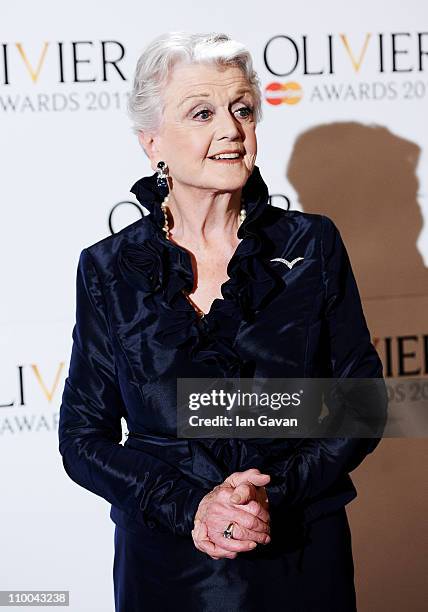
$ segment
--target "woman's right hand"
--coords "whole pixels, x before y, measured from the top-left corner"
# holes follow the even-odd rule
[[[266,474],[261,474],[257,467],[243,472],[236,472],[228,477],[222,484],[217,486],[201,500],[195,516],[195,525],[192,535],[196,548],[206,553],[214,559],[225,558],[235,558],[239,552],[249,551],[258,544],[267,544],[270,540],[270,519],[266,492],[264,486],[270,481],[270,476]],[[233,539],[224,538],[223,531],[230,522],[234,522]],[[240,499],[236,502],[232,496],[237,493]]]
[[[269,501],[265,487],[270,480],[270,475],[261,474],[257,468],[253,468],[242,472],[236,472],[227,477],[224,482],[232,485],[236,489],[231,499],[234,503],[241,504],[242,509],[257,514],[259,510],[258,506],[259,504],[269,512]],[[251,484],[255,485],[255,496],[253,500],[253,493],[251,489]]]

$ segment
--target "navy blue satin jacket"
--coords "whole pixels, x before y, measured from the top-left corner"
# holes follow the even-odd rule
[[[143,524],[179,536],[190,537],[194,515],[203,496],[233,472],[255,467],[273,477],[267,488],[272,513],[280,514],[282,508],[298,508],[307,522],[345,505],[357,495],[349,473],[377,446],[379,439],[328,438],[322,439],[180,439],[176,437],[176,377],[382,377],[382,364],[371,342],[349,258],[337,227],[328,216],[281,209],[270,204],[267,187],[256,165],[242,192],[248,215],[237,231],[241,240],[228,265],[228,279],[221,287],[222,298],[215,299],[209,312],[201,320],[181,290],[192,291],[194,280],[189,252],[164,238],[161,196],[156,187],[156,174],[138,180],[131,190],[150,213],[116,234],[83,249],[78,263],[76,312],[71,359],[60,408],[59,448],[67,474],[72,480],[111,503],[111,518],[121,526]],[[271,260],[278,257],[290,260],[302,257],[292,268]],[[122,446],[121,417],[125,418],[130,434]]]

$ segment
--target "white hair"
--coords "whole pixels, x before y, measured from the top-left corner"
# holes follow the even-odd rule
[[[262,119],[260,81],[253,67],[252,57],[245,46],[222,33],[192,34],[185,32],[175,31],[162,34],[154,39],[145,49],[138,59],[133,82],[133,87],[128,100],[128,114],[132,122],[132,129],[137,135],[139,131],[156,132],[161,124],[164,108],[162,94],[174,66],[178,63],[207,63],[222,66],[236,66],[241,69],[248,82],[255,101],[254,110],[254,117],[256,124]]]

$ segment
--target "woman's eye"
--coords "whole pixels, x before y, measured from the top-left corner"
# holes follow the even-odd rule
[[[206,113],[210,113],[211,111],[207,109],[203,109],[199,111],[192,117],[195,118],[202,115],[200,114]],[[202,119],[208,118],[204,116]]]
[[[245,106],[240,108],[236,111],[238,112],[245,111],[243,112],[247,114],[241,115],[241,118],[246,118],[250,116],[253,112],[253,110],[252,108],[248,106]]]

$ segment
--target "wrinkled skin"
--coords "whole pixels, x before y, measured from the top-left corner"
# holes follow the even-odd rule
[[[270,475],[262,474],[256,467],[242,472],[236,472],[230,475],[222,484],[217,486],[201,500],[195,516],[195,524],[192,533],[193,540],[197,549],[207,554],[214,559],[226,558],[235,559],[238,553],[251,550],[259,544],[267,544],[270,540],[270,523],[269,504],[265,488],[270,480]],[[223,537],[223,530],[232,522],[234,523],[233,538],[229,539]]]

